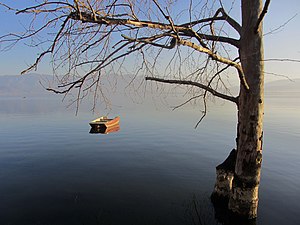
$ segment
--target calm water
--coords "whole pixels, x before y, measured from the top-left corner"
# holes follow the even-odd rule
[[[84,110],[76,117],[73,110],[65,110],[57,100],[12,98],[0,100],[0,224],[20,224],[24,225],[43,224],[155,224],[192,224],[192,206],[195,200],[205,224],[216,224],[213,208],[210,203],[209,196],[213,188],[215,177],[215,166],[225,158],[234,145],[236,116],[232,105],[219,105],[211,107],[209,114],[197,130],[192,128],[200,117],[199,109],[187,108],[173,112],[169,109],[143,106],[124,107],[116,110],[121,117],[121,128],[119,132],[106,135],[90,134],[88,122],[96,116]],[[298,150],[300,145],[300,106],[298,98],[287,98],[281,99],[269,97],[266,103],[264,156],[260,195],[259,216],[255,224],[298,224],[298,213],[300,209],[300,154]]]

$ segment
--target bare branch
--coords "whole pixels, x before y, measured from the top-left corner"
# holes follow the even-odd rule
[[[2,6],[9,10],[15,11],[17,10],[5,4],[0,2],[0,6]]]
[[[227,14],[223,8],[219,8],[216,12],[214,16],[209,18],[205,18],[187,23],[182,24],[179,26],[188,27],[192,27],[199,24],[204,23],[216,21],[225,21],[230,25],[240,34],[241,34],[241,25]],[[222,13],[222,16],[218,16],[219,13]]]
[[[207,106],[206,99],[207,98],[203,97],[204,109],[202,112],[203,113],[201,117],[195,126],[195,130],[201,122],[202,122],[205,117],[207,113]]]
[[[210,50],[197,45],[192,42],[185,40],[180,40],[179,43],[183,45],[188,46],[200,52],[207,53],[205,54],[209,55],[212,59],[225,64],[230,65],[236,68],[238,72],[241,83],[245,88],[247,90],[249,90],[249,86],[247,82],[241,66],[241,65],[235,62],[230,60],[231,59],[224,58],[214,53]]]
[[[190,41],[181,39],[179,40],[175,39],[178,37],[176,35],[169,33],[166,33],[152,37],[144,38],[137,39],[128,37],[123,35],[123,37],[129,41],[134,42],[138,42],[143,43],[150,44],[157,47],[170,49],[173,48],[175,43],[171,44],[167,46],[167,45],[158,44],[153,42],[156,39],[165,36],[169,36],[173,37],[173,40],[176,40],[176,43],[179,44],[190,47],[196,50],[197,51],[204,53],[210,56],[212,59],[217,61],[234,67],[237,69],[241,82],[246,89],[247,90],[249,90],[249,87],[246,81],[245,77],[243,73],[242,68],[239,64],[226,58],[224,58],[218,55],[207,48],[202,47],[197,45]]]
[[[45,55],[51,54],[54,70],[58,71],[65,70],[57,90],[47,89],[56,93],[67,94],[73,89],[78,91],[78,100],[86,94],[87,90],[98,88],[100,76],[96,75],[104,70],[111,72],[115,70],[117,63],[119,68],[125,58],[133,53],[141,53],[145,72],[149,70],[153,77],[158,71],[157,66],[165,66],[159,61],[164,49],[175,49],[173,57],[166,63],[165,72],[171,75],[175,69],[180,80],[192,80],[182,84],[197,86],[218,97],[237,103],[237,98],[223,94],[215,90],[217,87],[212,88],[211,83],[223,70],[216,74],[216,65],[220,63],[225,64],[226,69],[231,66],[237,70],[241,83],[247,91],[249,88],[241,64],[231,59],[232,55],[228,53],[226,48],[240,47],[240,41],[227,35],[222,26],[218,27],[217,21],[223,21],[222,24],[228,24],[239,33],[241,27],[234,19],[228,16],[223,7],[217,10],[213,17],[204,18],[193,21],[190,13],[190,23],[175,23],[167,7],[163,7],[162,3],[156,0],[149,0],[149,6],[159,8],[155,12],[156,21],[152,16],[152,8],[149,13],[142,9],[137,9],[133,2],[120,3],[116,0],[94,2],[89,0],[59,1],[44,1],[38,4],[21,10],[14,9],[17,14],[26,13],[33,17],[25,33],[0,37],[2,43],[16,42],[27,39],[31,41],[30,46],[35,46],[38,42],[41,48],[45,49],[31,66],[21,73],[25,73],[36,68]],[[198,61],[200,57],[205,63],[204,68],[196,68],[203,63]],[[180,50],[179,46],[186,46],[188,50],[184,53]],[[201,84],[204,79],[211,82],[207,85]],[[205,57],[197,56],[196,52],[204,53]],[[42,27],[39,19],[45,15]],[[46,31],[50,36],[38,35]],[[183,63],[188,63],[188,68],[184,68]],[[220,77],[218,77],[217,86],[219,85]],[[211,29],[203,29],[209,25]],[[188,93],[194,96],[197,93]],[[183,78],[183,74],[189,74]],[[54,35],[53,39],[48,38]],[[170,79],[165,81],[175,81]],[[204,15],[200,13],[199,17]]]
[[[230,44],[238,48],[240,47],[240,41],[233,38],[220,36],[216,35],[212,35],[200,33],[196,33],[196,32],[192,30],[188,30],[186,31],[182,31],[184,35],[182,36],[188,36],[186,37],[192,36],[196,37],[198,41],[202,39],[212,41],[216,41],[225,43]]]
[[[255,26],[254,32],[257,33],[258,33],[259,27],[262,21],[268,10],[268,8],[270,4],[271,0],[266,0],[262,11],[259,17]]]
[[[230,67],[230,65],[227,65],[227,66],[220,70],[213,76],[212,77],[208,83],[208,85],[206,86],[210,87],[212,82],[213,82],[214,79]],[[207,94],[207,90],[205,90],[204,97],[205,98]],[[232,61],[235,61],[239,58],[237,58]]]
[[[218,92],[212,88],[197,82],[182,80],[169,80],[160,78],[152,77],[147,77],[144,79],[148,80],[155,81],[163,83],[176,84],[180,85],[184,85],[195,86],[205,90],[209,92],[213,95],[222,99],[230,101],[237,104],[238,101],[236,97],[229,96],[225,94]]]
[[[289,76],[281,74],[270,72],[263,71],[264,74],[267,74],[279,77],[282,77],[287,79],[292,82],[296,82],[289,77]]]
[[[219,10],[221,11],[225,20],[240,34],[241,34],[241,25],[235,20],[231,17],[225,12],[224,8],[220,8]]]
[[[169,45],[165,45],[156,43],[154,41],[160,38],[167,36],[173,36],[169,33],[164,33],[164,34],[152,36],[153,37],[149,37],[135,38],[127,37],[126,35],[122,35],[123,38],[130,42],[135,42],[149,44],[156,47],[170,49],[174,48],[176,44],[176,42],[172,41],[177,39],[174,36],[173,38]]]
[[[216,40],[230,44],[236,47],[239,47],[239,41],[235,39],[227,37],[208,35],[197,33],[190,28],[185,25],[174,25],[172,21],[171,24],[167,24],[158,22],[148,21],[143,21],[126,19],[116,18],[111,18],[106,16],[104,17],[97,16],[95,20],[94,15],[85,12],[81,12],[81,19],[77,12],[72,12],[74,13],[71,13],[70,17],[75,20],[79,20],[85,23],[85,22],[101,24],[110,26],[115,25],[132,25],[136,27],[146,27],[155,29],[173,31],[177,34],[179,32],[189,35],[193,34],[194,37],[198,37],[196,36],[202,37],[199,40],[203,39],[216,41]]]
[[[198,24],[211,22],[216,21],[225,21],[232,27],[240,34],[241,34],[241,29],[242,29],[240,24],[226,13],[224,9],[225,8],[219,8],[216,12],[214,16],[209,18],[206,18],[194,21],[187,23],[182,24],[179,26],[187,26],[192,27]],[[222,13],[222,16],[218,16],[219,13]]]
[[[268,62],[272,61],[283,62],[291,62],[300,63],[300,60],[294,59],[287,59],[289,58],[281,59],[272,58],[268,59],[261,60],[263,61]]]
[[[36,68],[39,63],[44,56],[50,53],[53,53],[54,50],[57,42],[60,37],[60,34],[63,32],[64,28],[66,25],[69,19],[69,17],[68,17],[64,20],[63,24],[62,24],[60,29],[54,39],[52,45],[48,50],[43,52],[36,60],[35,63],[28,68],[22,71],[21,74],[27,73],[27,72],[32,70],[32,69]]]
[[[193,100],[203,96],[203,94],[199,94],[201,95],[194,96],[190,98],[186,101],[172,108],[174,109],[172,109],[173,111],[187,104]]]
[[[295,18],[298,14],[293,15],[290,19],[289,19],[285,22],[276,28],[275,29],[271,29],[269,32],[265,33],[264,32],[264,36],[271,34],[279,30],[284,27]]]
[[[48,5],[64,5],[68,7],[70,7],[70,8],[75,10],[75,7],[72,5],[66,2],[56,1],[51,2],[51,1],[49,2],[45,2],[41,4],[30,7],[24,8],[26,9],[18,10],[17,10],[16,14],[24,13],[28,13],[31,11],[29,10],[34,10],[42,7]]]

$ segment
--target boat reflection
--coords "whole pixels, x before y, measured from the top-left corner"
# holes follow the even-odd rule
[[[104,126],[94,127],[91,128],[89,133],[94,134],[99,134],[97,133],[103,134],[107,134],[117,132],[120,130],[120,126],[118,123],[117,125],[109,127]]]
[[[117,116],[114,118],[110,119],[106,116],[102,116],[94,120],[89,123],[92,128],[96,128],[99,129],[99,128],[104,126],[105,127],[109,128],[110,127],[117,126],[119,124],[120,118],[121,117]]]

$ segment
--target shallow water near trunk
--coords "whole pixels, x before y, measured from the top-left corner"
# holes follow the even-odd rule
[[[209,197],[213,189],[215,178],[215,166],[223,161],[235,144],[236,118],[235,108],[229,104],[218,104],[210,106],[208,115],[198,128],[194,130],[194,126],[201,115],[199,109],[185,108],[175,111],[164,108],[134,105],[130,107],[122,107],[109,114],[113,117],[117,113],[121,118],[119,131],[111,134],[90,134],[88,122],[98,116],[84,110],[75,116],[74,110],[67,110],[55,99],[38,99],[0,98],[0,121],[0,224],[149,224],[192,224],[195,217],[195,205],[203,224],[217,224]],[[300,209],[300,152],[298,151],[300,143],[300,108],[298,97],[282,98],[269,96],[266,100],[263,163],[257,225],[270,224],[298,224],[298,213]]]

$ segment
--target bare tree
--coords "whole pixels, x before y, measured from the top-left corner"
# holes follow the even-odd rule
[[[186,103],[195,99],[202,99],[206,108],[206,99],[209,94],[233,103],[237,106],[238,118],[236,148],[225,162],[217,168],[217,179],[213,197],[229,199],[228,208],[234,213],[249,218],[257,217],[258,195],[262,156],[264,97],[264,58],[262,28],[263,20],[271,0],[266,0],[263,6],[263,0],[241,0],[241,23],[227,13],[233,9],[227,0],[225,8],[221,0],[215,1],[137,0],[56,0],[38,0],[36,4],[22,9],[15,9],[11,6],[0,3],[4,7],[9,11],[14,11],[17,15],[26,14],[31,19],[25,32],[18,34],[8,34],[0,37],[0,41],[7,49],[18,42],[25,41],[33,47],[41,49],[41,53],[33,64],[21,73],[26,73],[37,68],[46,55],[51,55],[53,66],[60,83],[59,87],[47,89],[56,93],[67,94],[73,90],[77,91],[77,102],[90,92],[94,93],[95,102],[99,96],[105,98],[102,91],[101,81],[103,77],[129,73],[127,64],[134,65],[133,80],[142,73],[146,80],[188,87],[186,91],[190,98]],[[241,84],[238,96],[231,95],[224,82],[224,76],[236,76]]]

